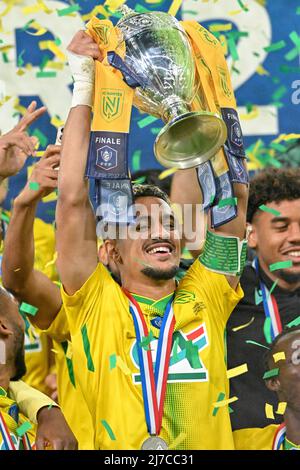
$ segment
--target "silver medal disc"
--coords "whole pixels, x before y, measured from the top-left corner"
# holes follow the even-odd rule
[[[164,450],[168,449],[168,446],[164,440],[159,437],[155,436],[147,439],[146,439],[142,445],[141,450]]]

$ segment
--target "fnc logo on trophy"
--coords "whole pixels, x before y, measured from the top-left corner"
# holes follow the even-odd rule
[[[101,113],[103,117],[107,122],[111,122],[121,116],[123,109],[124,95],[124,91],[120,90],[102,89],[101,94]]]
[[[117,167],[117,150],[116,150],[112,148],[107,145],[106,145],[98,149],[97,150],[97,154],[96,165],[102,169],[103,170],[107,171]]]

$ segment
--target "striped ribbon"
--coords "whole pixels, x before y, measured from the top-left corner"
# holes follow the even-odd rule
[[[0,413],[0,429],[3,440],[4,446],[5,446],[5,450],[17,450],[12,440],[12,438],[8,429],[7,425],[1,412]]]
[[[273,442],[272,446],[272,450],[282,450],[281,447],[283,444],[285,438],[286,432],[286,428],[285,423],[282,423],[278,428],[276,431]]]
[[[281,321],[278,307],[277,302],[273,294],[270,294],[270,292],[264,283],[259,278],[260,287],[262,294],[264,310],[266,318],[270,318],[271,324],[271,336],[272,342],[277,335],[282,332],[282,325]],[[258,276],[259,276],[259,269],[258,258],[255,258],[252,263],[252,265],[255,269]]]
[[[159,336],[157,354],[155,364],[155,373],[153,370],[153,365],[150,347],[148,351],[140,345],[143,338],[148,337],[149,333],[143,314],[139,305],[129,292],[124,289],[123,290],[129,300],[130,305],[129,309],[133,319],[135,328],[138,347],[139,362],[142,386],[144,406],[146,421],[149,434],[154,435],[159,435],[161,428],[163,414],[163,410],[166,388],[170,357],[171,353],[172,339],[175,323],[175,319],[172,305],[173,297],[169,301],[165,310]]]

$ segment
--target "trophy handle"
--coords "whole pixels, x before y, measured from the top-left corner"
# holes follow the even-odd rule
[[[163,166],[173,168],[186,169],[198,166],[208,160],[216,154],[224,143],[227,137],[227,129],[225,123],[219,115],[214,113],[202,111],[196,112],[189,112],[175,118],[165,125],[157,136],[154,145],[154,152],[157,159]]]

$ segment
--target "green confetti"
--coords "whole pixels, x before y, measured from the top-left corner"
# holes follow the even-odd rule
[[[150,332],[148,336],[142,338],[142,339],[139,344],[139,346],[143,348],[143,349],[149,351],[147,350],[151,350],[150,349],[149,345],[151,341],[152,341],[154,337],[152,332],[150,329]]]
[[[263,298],[261,294],[261,291],[256,288],[255,289],[255,305],[259,305],[263,300]]]
[[[89,371],[94,372],[95,370],[90,350],[90,344],[86,325],[85,325],[81,328],[81,332],[84,349],[85,354],[87,361],[87,367]]]
[[[32,429],[32,425],[31,423],[26,421],[20,426],[16,429],[16,434],[17,432],[18,437],[22,437],[25,433],[31,429]]]
[[[287,91],[287,87],[283,85],[282,84],[272,95],[272,101],[273,101],[277,102],[281,97],[285,95]]]
[[[226,393],[220,392],[218,397],[217,402],[222,401],[223,401],[226,395],[224,394]],[[217,416],[216,415],[219,409],[219,407],[215,407],[213,410],[213,416]]]
[[[270,344],[272,343],[271,332],[271,319],[270,317],[266,317],[263,328],[265,339],[268,344]]]
[[[35,316],[39,309],[31,305],[24,302],[22,302],[20,306],[20,311],[23,312],[32,316]]]
[[[234,411],[229,405],[228,410],[229,408],[229,414],[233,413]]]
[[[134,184],[143,184],[146,180],[146,176],[143,176],[138,178],[135,180],[131,182]]]
[[[9,63],[9,62],[8,58],[7,53],[3,52],[2,55],[3,60],[5,63]]]
[[[221,208],[225,206],[236,206],[237,204],[237,199],[236,197],[232,197],[230,198],[225,198],[220,200],[218,204],[218,207]]]
[[[60,46],[62,43],[61,39],[58,37],[54,39],[56,40],[54,41],[57,46]]]
[[[270,144],[270,148],[274,149],[281,153],[286,151],[286,147],[283,145],[278,143],[272,142]]]
[[[22,67],[24,65],[24,61],[22,57],[24,55],[25,51],[25,49],[23,49],[19,55],[17,59],[17,65],[18,67]]]
[[[259,209],[265,212],[271,213],[272,215],[276,216],[280,216],[281,214],[280,212],[275,209],[265,206],[267,205],[261,204],[263,205],[259,206]]]
[[[112,354],[111,356],[110,354],[109,360],[110,366],[110,370],[114,369],[116,367],[117,363],[117,358],[116,354]]]
[[[235,61],[239,59],[238,53],[236,47],[235,41],[233,37],[229,37],[227,43],[228,41],[228,45],[231,56],[233,61]]]
[[[52,78],[56,77],[57,73],[54,71],[40,71],[36,73],[36,78]]]
[[[238,3],[243,10],[243,11],[248,12],[249,10],[242,2],[241,0],[238,0]]]
[[[291,327],[300,325],[300,316],[299,316],[292,321],[286,325],[287,328],[291,328]]]
[[[296,15],[300,15],[300,6],[299,6],[296,11]]]
[[[284,40],[280,40],[282,41],[279,41],[270,45],[271,46],[264,47],[264,50],[267,52],[272,52],[277,51],[285,47],[286,46],[286,42]]]
[[[279,281],[279,279],[276,279],[272,286],[271,287],[271,288],[268,295],[270,297],[273,291],[277,285]]]
[[[146,9],[146,8],[139,4],[137,4],[134,9],[136,12],[141,13],[146,13],[150,11],[151,10]]]
[[[35,182],[29,182],[29,188],[34,191],[40,190],[39,189],[40,186],[39,183]]]
[[[202,365],[199,358],[199,353],[198,348],[191,340],[186,342],[186,357],[190,364],[193,369],[198,369],[202,367]]]
[[[158,128],[154,127],[150,129],[150,130],[153,135],[156,135],[160,132],[161,128]]]
[[[0,215],[1,220],[5,221],[7,223],[11,222],[10,221],[10,217],[6,214],[7,213],[1,212],[1,217]]]
[[[263,376],[263,378],[264,380],[269,379],[273,377],[275,377],[279,375],[279,368],[275,368],[266,372],[265,373]]]
[[[116,440],[116,438],[111,428],[107,422],[106,420],[101,420],[101,423],[104,427],[109,435],[110,439],[112,440]]]
[[[58,14],[59,17],[64,16],[69,15],[69,14],[80,10],[80,5],[76,4],[72,5],[70,7],[58,10],[56,10]]]
[[[289,261],[283,261],[274,263],[269,265],[269,268],[271,272],[281,269],[289,268],[293,266],[293,261],[291,260],[287,260]]]
[[[39,66],[42,71],[45,67],[47,63],[50,59],[51,58],[47,55],[44,55],[42,59],[42,61],[40,65]]]
[[[269,350],[270,348],[257,342],[250,340],[248,340],[244,341],[248,344],[252,344],[258,346]]]
[[[28,30],[29,29],[30,29],[31,22],[32,23],[36,20],[32,19],[28,21],[21,30],[24,31]]]
[[[139,170],[140,168],[141,150],[137,150],[133,153],[132,158],[132,168],[133,172],[135,172]]]
[[[38,129],[34,129],[33,133],[31,134],[36,137],[37,137],[40,143],[43,148],[47,148],[46,147],[48,143],[48,139],[44,133]]]
[[[157,120],[158,119],[153,116],[148,116],[138,121],[138,124],[139,128],[143,128],[149,125]]]
[[[53,407],[53,403],[51,403],[48,407],[47,409],[49,410]]]

